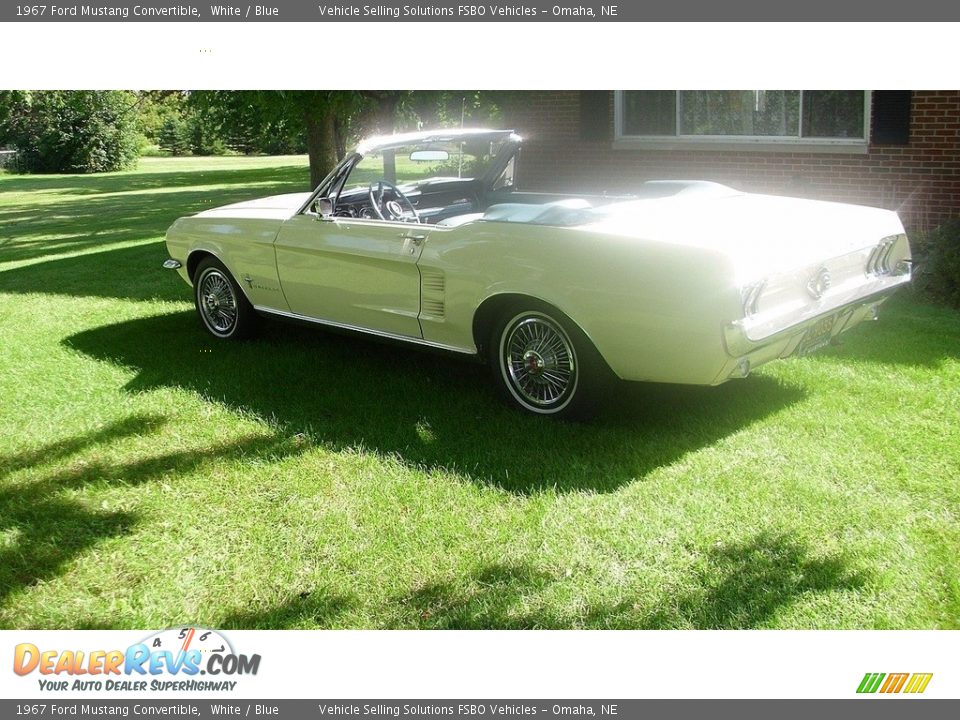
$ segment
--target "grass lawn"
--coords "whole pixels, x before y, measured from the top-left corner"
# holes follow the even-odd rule
[[[212,627],[515,628],[957,628],[960,617],[960,314],[926,306],[907,290],[884,307],[880,322],[854,330],[845,344],[810,358],[786,360],[719,388],[626,387],[593,424],[568,424],[525,416],[501,406],[483,368],[419,352],[287,325],[269,325],[258,340],[219,346],[203,333],[193,313],[189,288],[173,273],[162,270],[164,229],[178,216],[243,198],[306,188],[308,174],[304,158],[144,159],[136,172],[94,176],[0,176],[0,628],[161,628],[189,621]]]

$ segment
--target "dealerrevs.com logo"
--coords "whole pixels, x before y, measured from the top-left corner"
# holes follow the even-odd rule
[[[262,657],[258,654],[248,655],[235,652],[230,642],[219,632],[199,627],[183,627],[161,631],[122,650],[45,649],[31,643],[21,643],[15,646],[13,669],[18,676],[27,676],[36,673],[40,689],[46,691],[115,691],[119,692],[166,691],[233,691],[237,684],[236,676],[257,675]]]

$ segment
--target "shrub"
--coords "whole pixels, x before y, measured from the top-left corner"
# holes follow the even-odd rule
[[[18,151],[18,167],[23,172],[56,172],[87,173],[113,171],[130,167],[137,158],[139,139],[131,109],[133,101],[129,94],[119,91],[30,91],[12,93],[5,98],[8,105],[2,134]]]
[[[956,308],[960,308],[960,218],[948,221],[931,232],[918,236],[913,243],[914,254],[918,267],[916,284],[919,289],[933,299]]]

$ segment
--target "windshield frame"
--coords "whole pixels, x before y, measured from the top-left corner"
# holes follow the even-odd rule
[[[371,146],[361,144],[336,165],[332,171],[322,180],[296,214],[317,214],[312,209],[319,198],[331,198],[335,210],[348,179],[357,165],[366,157],[377,152],[428,143],[435,138],[454,142],[458,137],[458,131],[451,131],[449,136],[439,131],[432,136],[414,139],[407,136],[397,135],[395,143],[384,142]],[[477,178],[463,179],[463,182],[478,183],[484,192],[488,191],[493,182],[497,179],[511,159],[519,153],[522,139],[512,131],[483,131],[464,135],[463,140],[477,140],[488,134],[490,142],[503,139],[502,145],[491,159],[483,173]],[[364,218],[353,218],[360,221]]]

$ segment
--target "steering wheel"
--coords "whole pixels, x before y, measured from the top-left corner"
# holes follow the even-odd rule
[[[386,220],[402,220],[410,222],[409,218],[404,218],[401,203],[406,206],[412,216],[412,222],[422,223],[417,211],[410,199],[394,184],[386,180],[382,179],[369,184],[368,195],[372,209],[379,219]],[[392,190],[396,199],[383,204],[385,189]]]

